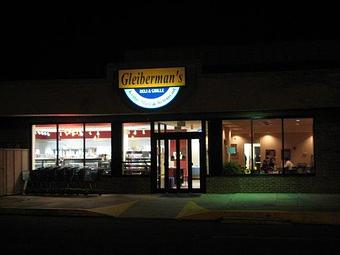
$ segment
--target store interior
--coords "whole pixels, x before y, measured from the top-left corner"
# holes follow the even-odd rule
[[[122,175],[146,175],[150,173],[151,167],[151,140],[150,123],[138,123],[123,123],[123,143],[122,160],[123,158],[122,167]]]
[[[89,123],[85,124],[62,124],[32,125],[32,168],[34,169],[58,165],[61,166],[84,167],[84,165],[90,168],[110,168],[111,154],[111,123]],[[58,157],[59,161],[57,165],[57,143],[59,148]]]
[[[245,174],[255,173],[268,174],[278,174],[283,173],[284,169],[285,161],[289,159],[294,164],[294,168],[289,171],[284,173],[297,173],[304,174],[309,173],[313,170],[314,164],[313,127],[313,119],[309,118],[297,118],[293,119],[283,119],[283,124],[281,119],[265,119],[253,120],[253,130],[251,130],[251,120],[227,120],[223,121],[223,164],[227,166],[229,161],[240,167],[240,171]],[[269,159],[272,163],[272,167],[268,170],[263,168],[263,161]],[[253,142],[251,139],[253,136]]]

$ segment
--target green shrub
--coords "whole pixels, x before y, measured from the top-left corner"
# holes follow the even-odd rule
[[[223,166],[222,175],[237,175],[244,174],[244,171],[242,167],[236,163],[232,161],[228,161],[230,162],[225,162]]]

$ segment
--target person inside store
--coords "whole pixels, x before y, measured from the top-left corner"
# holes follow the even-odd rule
[[[275,159],[276,158],[272,157],[269,159],[269,165],[268,163],[269,169],[270,171],[274,171],[275,169]]]
[[[266,156],[266,157],[263,161],[262,163],[261,170],[265,172],[266,173],[268,173],[269,168],[269,164],[270,160],[268,156]]]
[[[285,158],[284,161],[284,167],[285,173],[294,173],[294,164],[289,158]]]

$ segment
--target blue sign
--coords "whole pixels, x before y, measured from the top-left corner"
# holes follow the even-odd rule
[[[132,69],[127,69],[119,70],[118,74],[119,78],[119,88],[123,89],[128,98],[135,104],[140,107],[148,109],[156,109],[167,105],[175,98],[179,91],[181,86],[185,86],[185,67],[169,67],[167,68]]]
[[[180,87],[158,87],[154,88],[146,88],[128,89],[124,89],[124,91],[128,98],[134,103],[140,107],[146,108],[149,109],[154,109],[162,107],[166,105],[172,101],[176,96],[178,93],[180,89]]]

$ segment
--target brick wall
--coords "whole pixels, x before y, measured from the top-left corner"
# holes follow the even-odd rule
[[[315,147],[315,153],[316,175],[319,177],[340,177],[340,119],[336,111],[323,112],[318,114],[315,119],[314,141]]]
[[[106,193],[116,193],[125,194],[123,193],[130,194],[146,194],[151,193],[151,186],[150,177],[146,176],[147,177],[135,176],[124,176],[120,177],[109,177],[101,178],[101,179],[97,184],[97,188],[105,191],[103,192]]]
[[[287,192],[318,193],[340,193],[340,178],[310,176],[306,177],[300,176],[253,176],[228,177],[224,176],[224,177],[218,176],[220,177],[207,177],[207,193],[220,193],[249,192]]]

